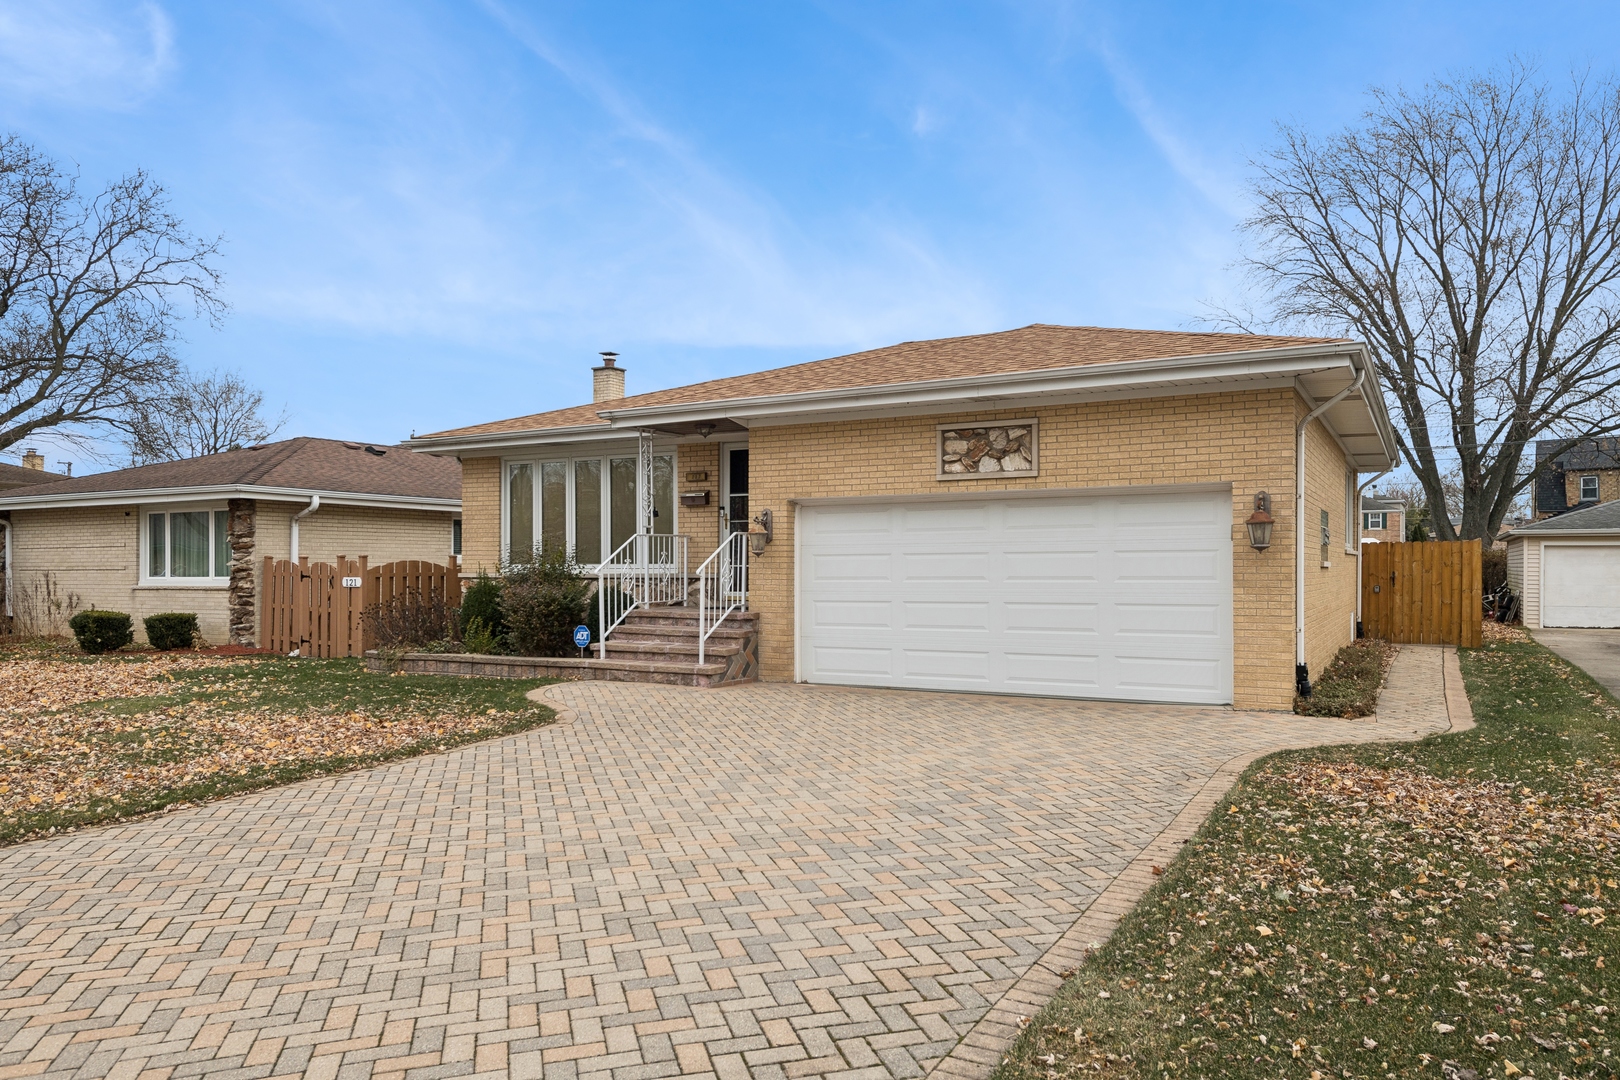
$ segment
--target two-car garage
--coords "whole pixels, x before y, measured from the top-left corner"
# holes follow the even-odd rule
[[[1081,492],[803,502],[796,511],[797,678],[816,683],[1223,705],[1233,700],[1232,495],[1224,488],[1092,494]]]

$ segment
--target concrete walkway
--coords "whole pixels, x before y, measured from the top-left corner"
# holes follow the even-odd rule
[[[1409,648],[1392,670],[1385,714],[1376,724],[1206,709],[759,684],[715,692],[595,681],[547,688],[563,722],[547,729],[355,774],[313,781],[123,826],[89,830],[0,851],[0,1075],[165,1080],[171,1077],[723,1077],[980,1075],[989,1070],[1022,1010],[1033,1011],[1074,956],[1110,929],[1250,759],[1280,747],[1414,736],[1447,729],[1451,654]]]
[[[1539,629],[1531,632],[1534,639],[1571,663],[1583,669],[1613,695],[1620,699],[1620,629]]]

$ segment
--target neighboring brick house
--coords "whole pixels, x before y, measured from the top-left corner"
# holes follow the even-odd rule
[[[1375,491],[1363,496],[1361,502],[1361,542],[1401,542],[1405,540],[1406,518],[1406,505],[1402,499],[1379,496]]]
[[[1354,636],[1358,553],[1357,473],[1386,471],[1398,461],[1395,440],[1365,347],[1343,340],[1037,326],[1001,333],[918,342],[628,397],[612,354],[598,369],[594,403],[422,436],[411,447],[461,459],[465,505],[464,571],[492,570],[535,545],[567,545],[585,565],[601,562],[640,530],[687,537],[694,566],[731,530],[749,528],[761,550],[749,561],[747,603],[757,619],[760,676],[771,680],[1290,708],[1299,652],[1314,675]],[[1271,526],[1249,530],[1259,494],[1268,494]]]
[[[444,562],[455,546],[460,512],[460,471],[454,463],[425,457],[397,446],[307,438],[298,438],[201,457],[58,480],[0,493],[0,525],[5,528],[7,615],[20,633],[63,633],[72,610],[91,606],[131,613],[140,639],[142,617],[162,611],[196,612],[203,637],[212,643],[256,644],[260,626],[257,607],[265,556],[326,561],[337,555],[369,556],[373,564],[409,558]]]
[[[1582,440],[1570,446],[1565,440],[1540,440],[1535,444],[1537,465],[1551,460],[1536,482],[1534,520],[1538,521],[1575,509],[1588,507],[1620,498],[1620,438],[1607,437]]]

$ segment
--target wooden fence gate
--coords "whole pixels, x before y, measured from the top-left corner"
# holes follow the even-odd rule
[[[1396,643],[1435,644],[1477,647],[1481,644],[1481,542],[1475,541],[1370,543],[1362,546],[1362,621],[1364,635]]]
[[[286,654],[296,650],[304,657],[357,657],[373,646],[371,631],[362,617],[363,612],[400,597],[441,601],[448,610],[460,607],[461,585],[458,567],[408,559],[369,568],[367,556],[350,559],[339,555],[334,563],[310,563],[306,556],[297,561],[264,559],[260,647]]]

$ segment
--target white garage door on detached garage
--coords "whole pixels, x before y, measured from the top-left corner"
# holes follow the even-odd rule
[[[917,501],[804,504],[798,510],[799,676],[808,682],[1159,702],[1223,704],[1232,702],[1232,502],[1228,490],[1104,495],[941,497]]]
[[[1620,628],[1620,544],[1588,544],[1547,542],[1542,548],[1542,600],[1541,625],[1547,627]]]

